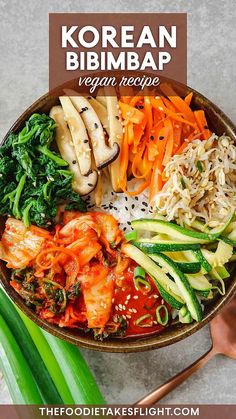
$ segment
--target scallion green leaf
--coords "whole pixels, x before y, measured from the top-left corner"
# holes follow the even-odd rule
[[[159,305],[156,310],[156,314],[157,322],[163,326],[166,326],[168,322],[169,318],[169,315],[167,307],[164,305]],[[164,316],[161,315],[161,310],[164,310]]]

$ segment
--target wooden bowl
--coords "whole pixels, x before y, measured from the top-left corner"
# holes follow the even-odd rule
[[[84,348],[107,352],[138,352],[163,347],[179,341],[196,332],[209,322],[217,313],[231,298],[236,290],[236,274],[232,274],[226,281],[226,295],[217,297],[206,305],[203,319],[200,323],[184,324],[176,324],[167,328],[160,334],[153,334],[145,337],[127,338],[113,338],[102,342],[94,340],[92,336],[74,329],[60,328],[45,321],[38,318],[34,311],[26,306],[23,299],[19,296],[9,284],[9,273],[3,262],[0,262],[0,279],[3,287],[9,296],[20,309],[32,320],[39,326],[54,335],[69,342]],[[218,135],[226,134],[236,141],[236,128],[230,120],[219,108],[200,93],[188,87],[177,82],[171,81],[173,87],[180,96],[184,96],[193,91],[193,99],[192,103],[194,107],[204,109],[206,114],[210,129]],[[58,97],[63,91],[65,87],[72,88],[76,88],[76,81],[74,80],[59,88],[51,95],[47,93],[31,105],[17,120],[10,129],[3,140],[3,143],[10,132],[19,130],[32,113],[48,113],[52,106],[59,103]],[[4,221],[2,217],[0,224],[4,225]]]

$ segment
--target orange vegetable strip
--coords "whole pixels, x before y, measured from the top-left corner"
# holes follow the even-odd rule
[[[150,98],[147,96],[145,96],[144,99],[144,112],[146,116],[147,120],[147,127],[149,131],[149,133],[153,125],[152,107]]]
[[[173,151],[173,155],[174,155],[176,151],[177,151],[181,144],[182,125],[182,123],[178,123],[174,122],[173,126],[174,132],[174,140]]]
[[[186,139],[184,141],[180,147],[175,153],[176,154],[181,154],[188,145],[188,144],[192,142],[193,140],[198,138],[198,140],[203,133],[201,132],[196,134],[192,133],[191,133],[189,137]]]
[[[177,110],[183,114],[185,119],[188,120],[194,124],[195,120],[193,112],[190,107],[181,97],[177,95],[173,88],[168,84],[164,82],[161,86],[161,89],[169,99],[174,105]]]
[[[196,122],[195,121],[195,120],[193,112],[183,99],[178,96],[169,96],[170,101],[174,104],[178,111],[181,112],[184,116],[184,118],[192,123]]]
[[[136,105],[139,101],[143,101],[143,96],[136,96],[132,97],[132,98],[129,103],[129,105],[135,107]]]
[[[144,133],[145,125],[143,127],[143,124],[137,124],[133,126],[134,136],[133,145],[132,149],[133,153],[137,153],[138,144],[139,144]]]
[[[162,108],[161,111],[172,118],[173,119],[177,121],[188,125],[194,128],[196,128],[196,122],[192,122],[183,118],[176,113],[169,109],[165,106],[164,107],[164,103],[161,107],[156,103],[160,101],[155,100],[157,99],[152,99],[152,105],[155,109],[160,110],[160,107]]]
[[[134,136],[133,123],[129,122],[127,125],[127,131],[128,141],[128,145],[131,145],[132,144],[134,140]]]
[[[67,248],[64,248],[56,246],[55,247],[51,247],[42,251],[37,255],[36,260],[37,265],[42,269],[50,269],[54,264],[58,262],[58,256],[54,258],[54,259],[51,266],[47,265],[43,265],[42,261],[41,260],[43,257],[49,254],[56,252],[58,252],[66,254],[75,260],[77,267],[77,271],[79,271],[79,260],[76,254],[71,250]]]
[[[196,110],[198,111],[194,111],[194,115],[198,126],[199,130],[203,132],[203,137],[205,140],[209,138],[211,136],[211,132],[208,127],[205,115],[205,112],[202,110]]]
[[[120,100],[124,103],[129,104],[130,100],[131,100],[131,96],[121,96]]]
[[[162,177],[163,167],[163,159],[165,152],[167,142],[168,138],[168,133],[165,126],[155,135],[158,135],[159,140],[157,141],[158,151],[158,155],[154,163],[152,174],[149,191],[149,202],[152,204],[154,198],[158,192],[162,189],[163,183]],[[162,141],[159,139],[163,137]]]
[[[166,108],[175,113],[176,111],[175,107],[174,106],[170,101],[168,98],[164,97],[162,99],[164,104]]]
[[[127,121],[130,121],[136,124],[138,124],[142,122],[144,118],[144,114],[139,110],[125,103],[122,103],[120,100],[119,102],[119,106],[122,113],[122,117]]]
[[[185,98],[184,100],[189,107],[190,105],[192,100],[193,94],[193,92],[190,92]]]
[[[173,152],[174,140],[173,127],[172,123],[170,119],[166,119],[166,120],[164,123],[164,125],[168,131],[167,138],[167,142],[164,156],[162,164],[165,166],[169,161],[171,157]]]

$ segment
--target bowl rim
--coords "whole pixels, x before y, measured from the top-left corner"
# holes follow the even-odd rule
[[[162,333],[144,336],[141,338],[127,338],[98,341],[89,336],[73,334],[70,329],[60,328],[41,319],[37,316],[35,312],[26,306],[23,300],[10,285],[0,267],[0,283],[7,294],[14,303],[33,321],[44,330],[59,338],[83,348],[89,349],[101,352],[120,353],[128,353],[141,352],[171,345],[191,335],[199,330],[211,321],[215,316],[236,293],[236,277],[234,276],[226,292],[225,296],[218,298],[208,313],[204,316],[202,321],[198,323],[195,322],[189,325],[181,325],[181,327],[171,326],[167,330],[173,334],[165,336],[164,330]],[[208,108],[226,125],[230,135],[236,140],[236,127],[233,123],[221,109],[207,98],[196,90],[188,86],[172,80],[172,82],[183,88],[188,92],[192,92],[199,100],[204,101],[204,107]],[[34,112],[51,98],[50,92],[47,92],[31,104],[17,119],[12,125],[1,142],[3,143],[11,132],[16,131],[23,123],[30,113]]]

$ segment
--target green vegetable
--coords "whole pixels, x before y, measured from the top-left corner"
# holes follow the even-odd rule
[[[197,161],[197,163],[196,164],[198,169],[200,173],[202,173],[204,169],[201,161]]]
[[[234,217],[234,212],[228,218],[225,224],[219,228],[216,228],[204,233],[202,232],[191,230],[187,228],[179,226],[179,225],[174,223],[156,219],[143,219],[135,220],[131,222],[133,228],[140,231],[150,231],[150,232],[168,236],[168,240],[172,240],[176,242],[180,241],[184,242],[193,243],[199,243],[201,244],[208,243],[217,239],[224,231],[229,225]],[[155,242],[158,243],[158,236]]]
[[[140,278],[145,279],[145,271],[142,267],[138,266],[136,268],[135,266],[134,273],[134,278]]]
[[[166,326],[167,324],[169,319],[169,315],[167,307],[164,305],[159,305],[156,310],[156,314],[157,322],[163,326]],[[165,316],[161,315],[161,311],[163,311],[164,310],[164,315]]]
[[[176,262],[177,265],[180,270],[185,273],[198,273],[200,271],[201,267],[201,263],[199,262]]]
[[[139,318],[135,320],[135,324],[140,327],[150,327],[152,326],[151,322],[149,325],[147,321],[147,320],[152,318],[153,317],[149,314],[146,314],[139,317]]]
[[[43,400],[41,396],[38,388],[31,371],[14,337],[2,316],[0,314],[0,366],[6,381],[14,404],[43,404]]]
[[[193,320],[191,315],[189,311],[186,306],[183,306],[179,311],[179,319],[180,323],[182,323],[187,324],[192,323]]]
[[[46,366],[59,393],[65,404],[104,404],[105,402],[89,369],[78,349],[74,346],[55,337],[40,329],[29,319],[21,312],[19,313],[33,340]]]
[[[177,265],[168,257],[162,254],[157,255],[157,254],[151,256],[154,261],[160,266],[167,271],[169,275],[173,278],[177,286],[180,291],[183,298],[191,315],[196,321],[200,321],[203,315],[201,306],[197,298],[193,289],[190,284],[188,279],[186,275],[178,269]]]
[[[77,347],[53,336],[46,332],[42,331],[45,338],[52,351],[57,359],[60,360],[60,367],[64,377],[69,385],[72,396],[75,400],[75,404],[87,404],[96,405],[105,404],[105,401],[101,393],[87,364]]]
[[[128,232],[124,235],[126,240],[129,241],[133,241],[137,239],[137,232],[134,230],[130,230],[132,231]]]
[[[130,244],[125,244],[122,249],[124,253],[132,259],[139,265],[143,267],[148,274],[149,274],[164,300],[168,302],[172,307],[177,309],[181,308],[184,302],[180,295],[179,289],[176,285],[165,273],[152,259],[136,247]]]
[[[208,261],[205,257],[203,253],[204,249],[203,250],[199,249],[199,250],[194,251],[194,253],[197,259],[200,263],[202,267],[201,272],[202,273],[204,274],[210,272],[210,271],[212,268],[211,264]]]
[[[15,338],[23,354],[36,381],[41,394],[46,404],[62,404],[63,402],[57,391],[55,386],[48,372],[44,363],[41,358],[39,353],[24,324],[16,310],[16,309],[5,293],[0,289],[0,313],[3,317]]]
[[[67,209],[74,209],[82,212],[86,211],[86,206],[78,194],[72,190],[73,174],[67,169],[68,163],[60,157],[61,156],[50,148],[54,137],[55,125],[54,120],[45,114],[33,114],[26,122],[22,130],[17,134],[14,133],[10,134],[6,141],[0,148],[0,187],[2,192],[0,202],[0,215],[11,215],[19,219],[23,219],[25,225],[28,226],[32,223],[42,227],[49,227],[56,216],[58,204],[67,203]]]
[[[186,250],[196,250],[200,249],[200,245],[196,243],[185,243],[169,241],[168,240],[156,243],[150,242],[141,242],[141,238],[140,241],[137,241],[133,242],[134,245],[145,252],[149,254],[164,252],[172,252]]]

